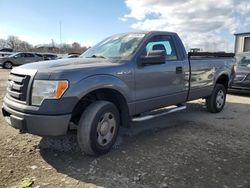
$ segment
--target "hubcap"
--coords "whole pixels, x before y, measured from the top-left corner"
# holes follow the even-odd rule
[[[223,106],[225,97],[224,92],[221,90],[219,90],[219,91],[216,98],[216,102],[217,108],[221,108]]]
[[[106,113],[101,117],[97,127],[97,141],[101,146],[105,146],[111,142],[114,136],[116,127],[116,121],[114,115],[112,113],[108,112],[109,113]]]
[[[5,62],[5,67],[9,69],[10,68],[12,67],[12,64],[8,62],[6,64]]]

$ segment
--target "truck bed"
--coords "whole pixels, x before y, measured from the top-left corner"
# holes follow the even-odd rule
[[[235,54],[234,53],[218,52],[189,52],[188,55],[189,58],[234,58],[235,56]]]
[[[225,69],[230,70],[232,69],[232,65],[235,64],[234,53],[216,52],[189,52],[188,55],[190,67],[190,73],[191,75],[189,85],[190,90],[188,100],[192,100],[201,97],[203,98],[205,96],[210,95],[213,89],[215,78],[216,80],[216,71],[220,70],[220,72],[227,70]]]

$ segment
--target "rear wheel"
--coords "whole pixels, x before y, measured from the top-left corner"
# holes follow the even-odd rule
[[[7,69],[11,69],[13,66],[12,62],[8,61],[4,63],[3,66],[3,67]]]
[[[83,113],[80,120],[77,131],[77,138],[79,146],[84,153],[91,155],[101,155],[107,153],[111,149],[114,144],[116,140],[120,122],[119,113],[115,105],[107,101],[96,101],[87,107],[87,108]]]
[[[206,98],[206,104],[208,111],[212,113],[216,113],[221,112],[224,107],[226,99],[226,89],[224,85],[220,84],[216,84],[214,89],[212,95]]]

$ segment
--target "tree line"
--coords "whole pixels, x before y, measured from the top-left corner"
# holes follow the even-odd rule
[[[14,52],[31,52],[58,53],[82,53],[88,49],[90,47],[82,46],[81,45],[81,44],[77,42],[75,42],[71,44],[54,44],[56,43],[52,40],[51,44],[47,44],[39,45],[35,46],[25,41],[19,39],[18,37],[14,36],[10,36],[6,39],[0,39],[0,49],[6,48],[10,48],[13,49]]]

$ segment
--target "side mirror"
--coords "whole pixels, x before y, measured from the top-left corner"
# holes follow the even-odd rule
[[[141,56],[139,61],[141,65],[159,64],[163,64],[165,63],[166,55],[165,51],[163,50],[152,50],[151,52],[150,50],[147,56]]]

